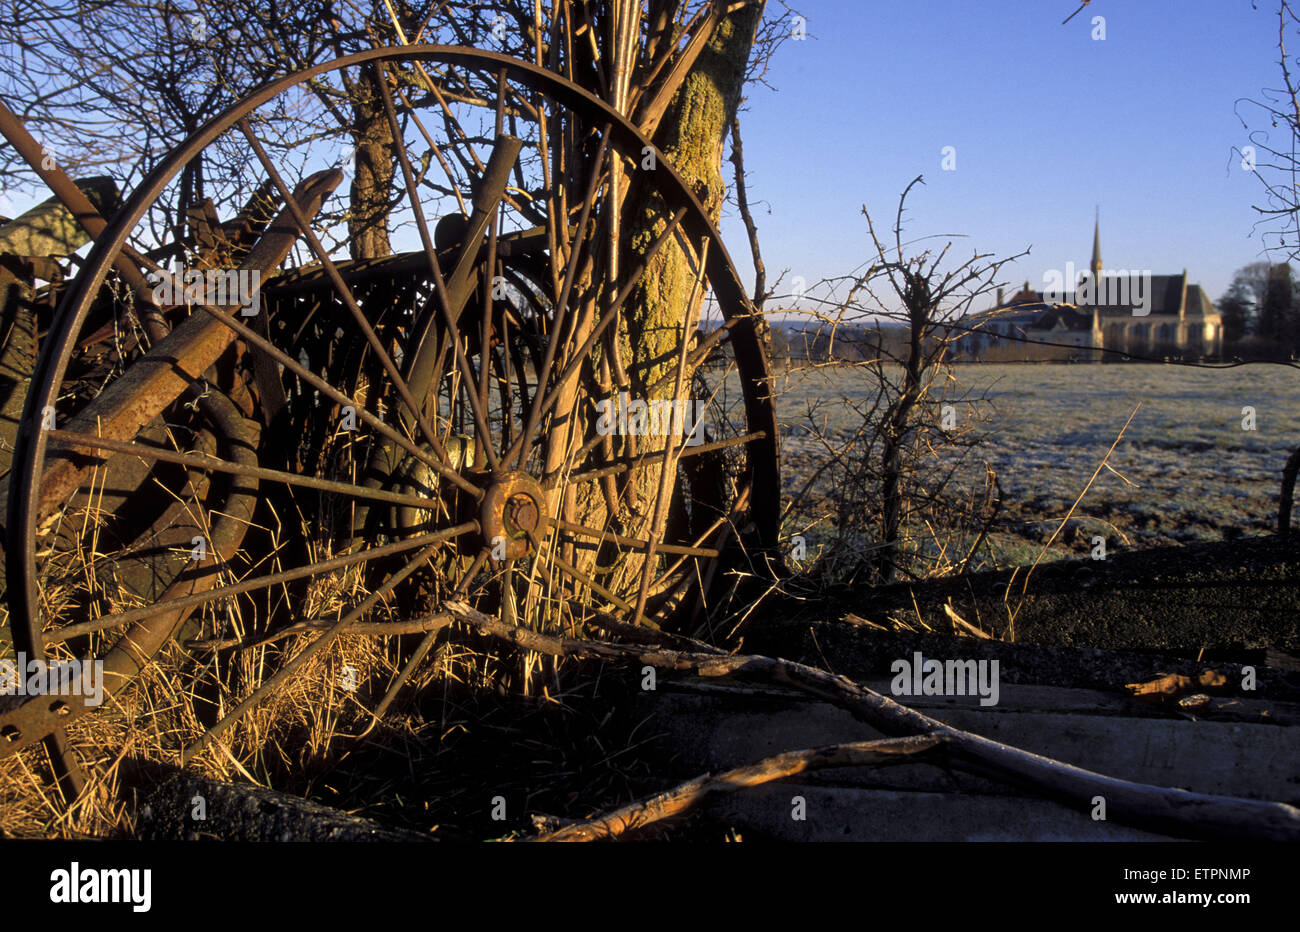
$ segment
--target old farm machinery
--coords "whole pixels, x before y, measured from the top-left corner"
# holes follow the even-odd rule
[[[417,631],[375,712],[385,709],[461,603],[518,623],[569,632],[642,625],[705,633],[738,582],[776,548],[778,514],[776,422],[758,321],[706,210],[668,160],[618,108],[552,71],[502,55],[458,47],[409,46],[356,53],[270,83],[212,119],[162,160],[107,220],[50,164],[39,170],[93,237],[93,247],[71,278],[40,288],[22,320],[41,348],[18,424],[6,489],[7,655],[42,661],[101,659],[110,696],[143,671],[166,645],[198,637],[238,644],[293,631],[310,641],[303,650],[267,656],[257,687],[173,739],[184,761],[287,680],[341,632]],[[394,157],[383,209],[363,218],[350,198],[362,173],[346,132],[288,146],[275,134],[275,120],[321,89],[354,90],[360,81],[373,91],[375,130]],[[78,768],[62,728],[94,707],[90,695],[8,697],[0,715],[0,757],[42,740],[74,789]],[[212,159],[244,166],[238,182],[187,208],[182,225],[160,222],[188,168]],[[42,153],[9,114],[5,133],[36,168]]]

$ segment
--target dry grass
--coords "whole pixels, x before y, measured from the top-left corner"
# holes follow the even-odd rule
[[[118,766],[124,758],[176,766],[181,750],[255,688],[271,668],[295,656],[314,638],[302,635],[279,645],[202,656],[173,641],[143,675],[93,713],[69,724],[67,736],[91,781],[74,809],[65,812],[41,747],[29,748],[0,762],[0,831],[19,837],[131,836],[133,829],[129,812],[119,800]],[[392,651],[378,638],[343,637],[310,660],[298,676],[226,731],[210,750],[191,761],[191,768],[220,779],[249,781],[264,786],[282,785],[289,775],[310,772],[329,760],[341,740],[364,732],[373,719],[360,700],[368,694],[371,684],[386,680],[396,669]]]
[[[134,830],[130,809],[120,801],[119,765],[126,759],[176,766],[182,750],[259,686],[272,673],[304,650],[317,635],[304,634],[248,649],[201,650],[170,641],[146,672],[90,715],[74,720],[65,731],[88,777],[87,789],[70,809],[55,786],[43,748],[36,746],[0,761],[0,832],[19,837],[131,836]],[[214,777],[275,785],[322,767],[345,740],[365,732],[374,722],[363,701],[396,674],[399,659],[393,638],[341,637],[307,662],[300,674],[244,716],[190,766]],[[118,562],[100,549],[99,532],[108,519],[102,508],[104,471],[97,469],[79,502],[58,512],[49,525],[54,543],[39,554],[41,611],[47,619],[85,613],[92,619],[148,604],[121,582]],[[366,595],[363,567],[315,577],[299,596],[298,617],[333,621]],[[186,625],[194,641],[242,641],[258,635],[256,613],[249,599],[218,599],[202,607]],[[272,509],[272,527],[249,528],[270,539],[269,556],[256,561],[243,552],[227,562],[222,582],[234,582],[234,566],[242,577],[284,570],[280,557],[287,530]],[[80,657],[103,655],[118,635],[112,631],[83,638]],[[187,519],[206,528],[207,511],[194,500],[171,493]],[[290,530],[308,540],[321,539],[320,528],[299,511]],[[51,648],[51,660],[77,659],[65,642]],[[291,598],[288,589],[261,595],[265,604]],[[313,559],[327,559],[335,554],[320,546],[311,549]],[[432,668],[411,684],[418,689],[434,676]],[[335,516],[324,514],[326,532]]]
[[[480,836],[503,833],[502,825],[476,822],[483,786],[513,787],[519,797],[561,812],[622,802],[657,786],[658,773],[631,752],[649,737],[609,707],[610,687],[589,667],[452,631],[421,661],[381,723],[371,712],[409,661],[419,636],[340,635],[308,659],[288,680],[226,729],[186,767],[219,780],[246,781],[356,809],[374,810],[397,821]],[[43,747],[33,747],[0,761],[0,832],[12,837],[133,837],[137,830],[128,791],[142,764],[179,767],[182,752],[315,642],[323,630],[370,596],[380,572],[360,564],[304,583],[205,603],[144,673],[99,709],[67,726],[67,739],[90,781],[71,809],[59,795]],[[53,541],[38,557],[42,617],[93,619],[151,603],[128,589],[115,558],[116,543],[99,535],[110,524],[103,472],[96,472],[84,495],[55,515],[41,539]],[[299,492],[262,501],[241,552],[226,556],[220,585],[343,555],[335,542],[349,539],[356,514],[336,496]],[[559,572],[550,549],[480,577],[475,588],[496,585],[521,596],[501,611],[541,630],[577,634],[584,628],[585,604],[602,602]],[[440,604],[457,573],[449,546],[406,584],[408,591],[383,599],[362,619],[367,625],[410,617],[410,601]],[[339,429],[321,452],[323,467],[339,480],[355,482],[367,451],[354,449],[356,434]],[[102,656],[121,633],[108,632],[58,645],[53,660]],[[201,504],[204,490],[168,492],[182,519],[206,531],[215,514]],[[425,794],[424,806],[410,805],[412,794]],[[302,633],[279,636],[289,626]]]
[[[446,637],[417,667],[396,706],[379,722],[371,712],[410,657],[412,637],[341,635],[305,663],[295,675],[239,719],[188,764],[188,768],[220,780],[245,781],[302,795],[318,794],[349,808],[377,807],[400,821],[436,818],[445,828],[462,817],[465,792],[491,776],[504,744],[529,753],[519,767],[534,770],[540,760],[556,793],[586,767],[600,771],[592,804],[644,791],[654,777],[647,771],[631,782],[624,776],[626,743],[622,735],[590,746],[586,738],[610,727],[605,715],[557,743],[533,738],[520,744],[520,724],[498,706],[522,700],[541,732],[552,730],[551,716],[569,717],[568,696],[591,681],[575,664],[526,651],[502,653],[497,645],[475,637]],[[91,715],[73,721],[65,732],[89,779],[87,789],[70,809],[61,798],[42,746],[31,747],[0,762],[0,832],[14,838],[134,837],[133,807],[125,802],[126,772],[143,763],[179,767],[181,752],[317,639],[321,625],[333,622],[370,594],[363,567],[317,576],[303,590],[260,593],[259,603],[280,607],[278,617],[312,621],[310,631],[269,639],[264,622],[245,597],[208,602],[187,624],[184,641],[171,640],[145,672]],[[93,604],[95,617],[139,606],[142,601],[120,585],[111,560],[92,545],[44,554],[42,595],[47,613]],[[272,513],[267,526],[256,529],[270,541],[268,557],[227,561],[244,576],[277,572],[289,537],[320,540],[322,528],[349,517],[303,508],[290,517]],[[548,627],[578,625],[570,604],[551,588],[545,562],[523,561],[513,571],[533,578],[530,612]],[[405,812],[405,774],[436,772],[441,795],[416,813]],[[93,495],[88,507],[64,509],[58,519],[91,539],[104,518]],[[394,621],[401,614],[394,600],[384,600],[367,615],[365,622]],[[111,647],[116,631],[90,636],[92,657]],[[470,749],[482,761],[447,761],[451,746]],[[309,559],[327,559],[337,554],[319,542],[310,548]],[[66,644],[59,644],[51,659],[75,659]],[[483,825],[477,832],[501,832],[499,825]]]

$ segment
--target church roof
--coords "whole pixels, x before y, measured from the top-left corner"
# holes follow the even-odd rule
[[[1190,317],[1205,317],[1218,316],[1219,312],[1200,285],[1189,285],[1186,292],[1185,316]]]
[[[1090,310],[1063,306],[1056,306],[1048,309],[1038,320],[1035,325],[1036,329],[1057,329],[1071,331],[1090,331],[1092,327],[1092,315]]]
[[[1179,275],[1151,275],[1151,296],[1149,305],[1151,314],[1168,314],[1177,315],[1182,307],[1183,297],[1187,289],[1186,272]]]
[[[973,326],[983,326],[991,322],[1014,325],[1018,330],[1045,330],[1090,331],[1092,324],[1091,310],[1061,305],[1050,305],[1040,301],[1016,304],[970,315],[965,319]]]
[[[1033,291],[1028,289],[1022,289],[1010,298],[1006,306],[1011,307],[1017,307],[1022,305],[1040,303],[1044,300],[1042,293]]]
[[[1148,314],[1179,316],[1183,297],[1188,288],[1185,272],[1177,275],[1150,275],[1150,292],[1147,298]],[[1096,305],[1102,316],[1131,316],[1133,307],[1136,302],[1130,293],[1128,303],[1116,303],[1115,299],[1121,297],[1119,285],[1124,276],[1104,275],[1093,301],[1084,303],[1089,307]],[[1067,303],[1078,304],[1078,295],[1067,295]]]

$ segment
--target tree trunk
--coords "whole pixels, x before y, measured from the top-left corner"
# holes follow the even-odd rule
[[[655,143],[699,199],[716,224],[726,195],[722,175],[722,155],[726,135],[740,102],[746,69],[765,3],[757,1],[722,18],[675,95],[654,136]],[[617,353],[610,361],[615,391],[626,390],[632,399],[648,401],[672,399],[681,338],[697,329],[704,288],[697,288],[699,255],[689,256],[672,240],[652,260],[627,305]],[[629,255],[641,254],[664,228],[669,213],[655,189],[653,174],[646,178],[632,178],[631,198],[624,212],[623,234]],[[625,505],[617,523],[636,536],[650,536],[656,517],[653,506],[659,493],[660,471],[657,467],[642,469],[621,498]],[[637,436],[638,453],[661,453],[669,436]],[[643,561],[628,559],[619,572],[623,589],[642,575]],[[585,506],[604,509],[599,495]],[[680,397],[691,398],[691,385],[683,384]],[[649,182],[638,188],[636,181]]]
[[[380,258],[391,255],[388,218],[395,174],[395,142],[372,69],[367,69],[360,80],[350,83],[354,121],[352,131],[354,149],[353,176],[350,193],[350,211],[348,222],[353,260]]]
[[[882,459],[882,546],[877,562],[879,579],[886,583],[892,580],[898,565],[898,543],[903,522],[903,459],[904,447],[915,426],[912,413],[923,392],[922,375],[925,342],[932,326],[935,310],[931,302],[928,283],[921,274],[908,274],[906,301],[910,327],[908,356],[904,364],[903,383],[899,396],[890,409]]]
[[[727,132],[740,101],[746,67],[764,4],[755,2],[723,18],[662,119],[654,140],[702,203],[713,222],[717,223],[726,194],[722,176],[722,152]],[[694,324],[697,308],[687,308],[696,275],[683,251],[673,242],[654,258],[628,307],[628,330],[622,347],[625,359],[634,360],[628,371],[634,386],[642,391],[670,370],[673,359],[653,367],[647,362],[671,350],[684,323]],[[641,253],[664,227],[667,213],[656,195],[631,210],[630,215],[637,218],[632,237],[633,252]]]

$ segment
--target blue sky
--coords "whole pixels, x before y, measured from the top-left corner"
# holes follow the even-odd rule
[[[912,190],[905,233],[965,235],[953,247],[964,258],[972,249],[1004,256],[1033,248],[1004,274],[1011,283],[1040,286],[1046,269],[1088,266],[1095,206],[1099,206],[1105,268],[1149,269],[1158,274],[1186,270],[1217,301],[1236,268],[1263,257],[1252,205],[1261,203],[1259,179],[1242,170],[1231,149],[1250,143],[1236,110],[1258,127],[1258,115],[1236,102],[1279,84],[1276,11],[1264,0],[1253,10],[1250,0],[1095,0],[1065,26],[1060,22],[1078,7],[1078,0],[796,0],[807,19],[808,39],[784,44],[767,78],[777,91],[750,87],[742,127],[751,198],[767,201],[755,215],[770,279],[786,267],[809,282],[849,272],[871,257],[861,205],[869,206],[879,228],[891,225],[900,192],[919,173],[927,184]],[[734,216],[723,218],[722,233],[744,278],[752,281],[744,229]],[[941,171],[941,149],[956,147],[956,171]],[[1106,39],[1091,39],[1095,16],[1105,16]]]
[[[1237,102],[1279,84],[1274,0],[1181,0],[1095,0],[1065,26],[1060,22],[1079,6],[1075,0],[793,0],[807,18],[807,40],[785,42],[767,77],[776,90],[751,86],[743,115],[746,165],[770,281],[785,268],[811,285],[822,278],[851,273],[871,257],[861,205],[869,206],[880,230],[889,229],[901,190],[919,173],[926,178],[909,199],[908,235],[957,234],[952,254],[964,258],[974,249],[1006,257],[1032,246],[1032,253],[1003,272],[1013,289],[1025,280],[1040,288],[1047,269],[1086,268],[1090,255],[1094,207],[1100,207],[1103,256],[1107,269],[1149,269],[1158,274],[1186,270],[1217,301],[1236,268],[1263,257],[1252,206],[1261,202],[1260,179],[1242,170],[1231,149],[1250,143],[1237,110],[1260,127],[1259,112]],[[722,234],[745,280],[752,280],[745,232],[735,215],[723,215]],[[941,170],[942,149],[956,148],[956,171]],[[1092,39],[1095,16],[1105,16],[1106,39]],[[15,195],[9,213],[28,207],[31,199]]]

